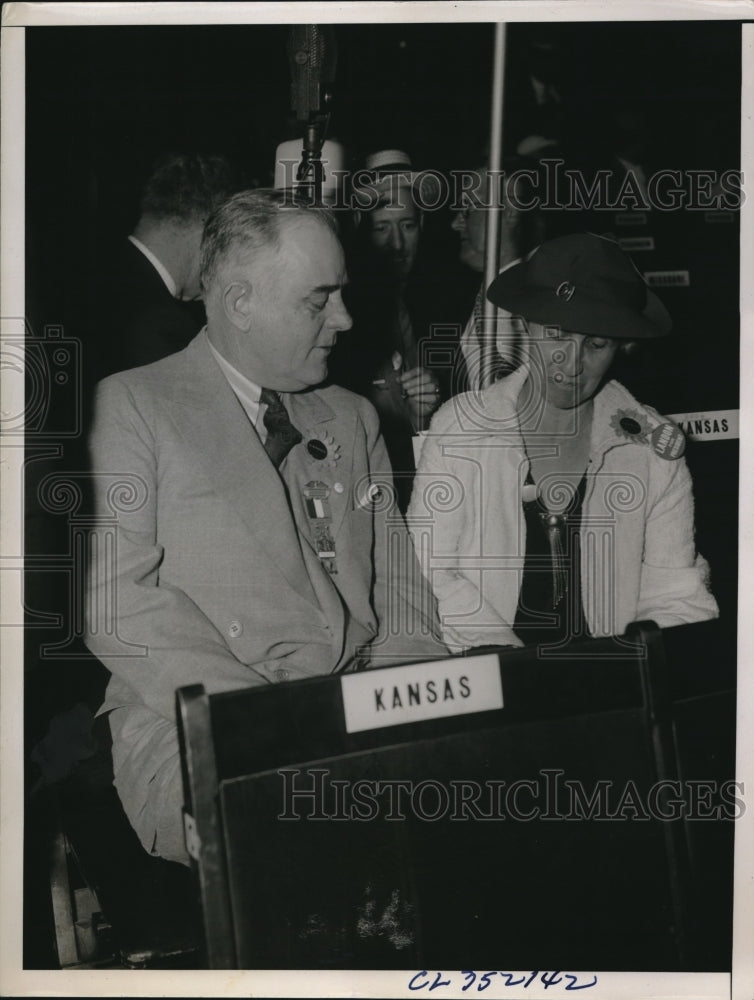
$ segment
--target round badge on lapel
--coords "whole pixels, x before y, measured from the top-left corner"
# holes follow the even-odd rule
[[[651,440],[654,450],[659,457],[671,461],[679,459],[685,453],[685,437],[681,429],[670,421],[666,421],[655,428],[651,434]]]
[[[327,431],[312,431],[306,435],[306,450],[310,461],[315,467],[334,468],[340,459],[341,455],[341,447]]]

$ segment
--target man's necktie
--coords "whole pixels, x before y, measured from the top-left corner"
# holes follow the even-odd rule
[[[259,401],[267,407],[262,420],[268,433],[263,446],[277,469],[290,450],[303,439],[301,433],[291,424],[288,413],[277,392],[269,389],[262,389]]]

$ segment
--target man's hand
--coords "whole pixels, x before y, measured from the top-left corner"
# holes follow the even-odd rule
[[[398,380],[403,394],[409,407],[412,421],[417,430],[423,429],[424,422],[440,404],[440,392],[438,380],[434,374],[422,367],[416,367],[403,373]]]

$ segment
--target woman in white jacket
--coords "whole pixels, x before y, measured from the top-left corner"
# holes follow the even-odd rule
[[[488,289],[488,298],[499,307],[524,318],[527,330],[513,372],[488,388],[454,397],[436,413],[423,447],[407,518],[423,568],[437,597],[444,640],[453,651],[484,645],[552,644],[586,636],[618,635],[634,620],[651,619],[662,627],[717,617],[717,605],[707,586],[707,563],[695,552],[692,485],[683,455],[684,439],[679,429],[606,376],[617,353],[633,341],[669,334],[671,325],[668,313],[615,242],[590,234],[577,234],[546,242],[524,261],[502,272]]]

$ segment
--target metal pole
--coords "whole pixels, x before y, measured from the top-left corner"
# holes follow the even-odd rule
[[[490,144],[487,185],[487,221],[485,247],[484,292],[498,274],[500,245],[500,213],[502,209],[499,194],[499,186],[502,167],[502,155],[506,24],[498,22],[495,26],[490,126]],[[498,310],[485,299],[483,314],[483,343],[481,371],[481,388],[490,384],[492,375],[492,362],[498,323]]]

